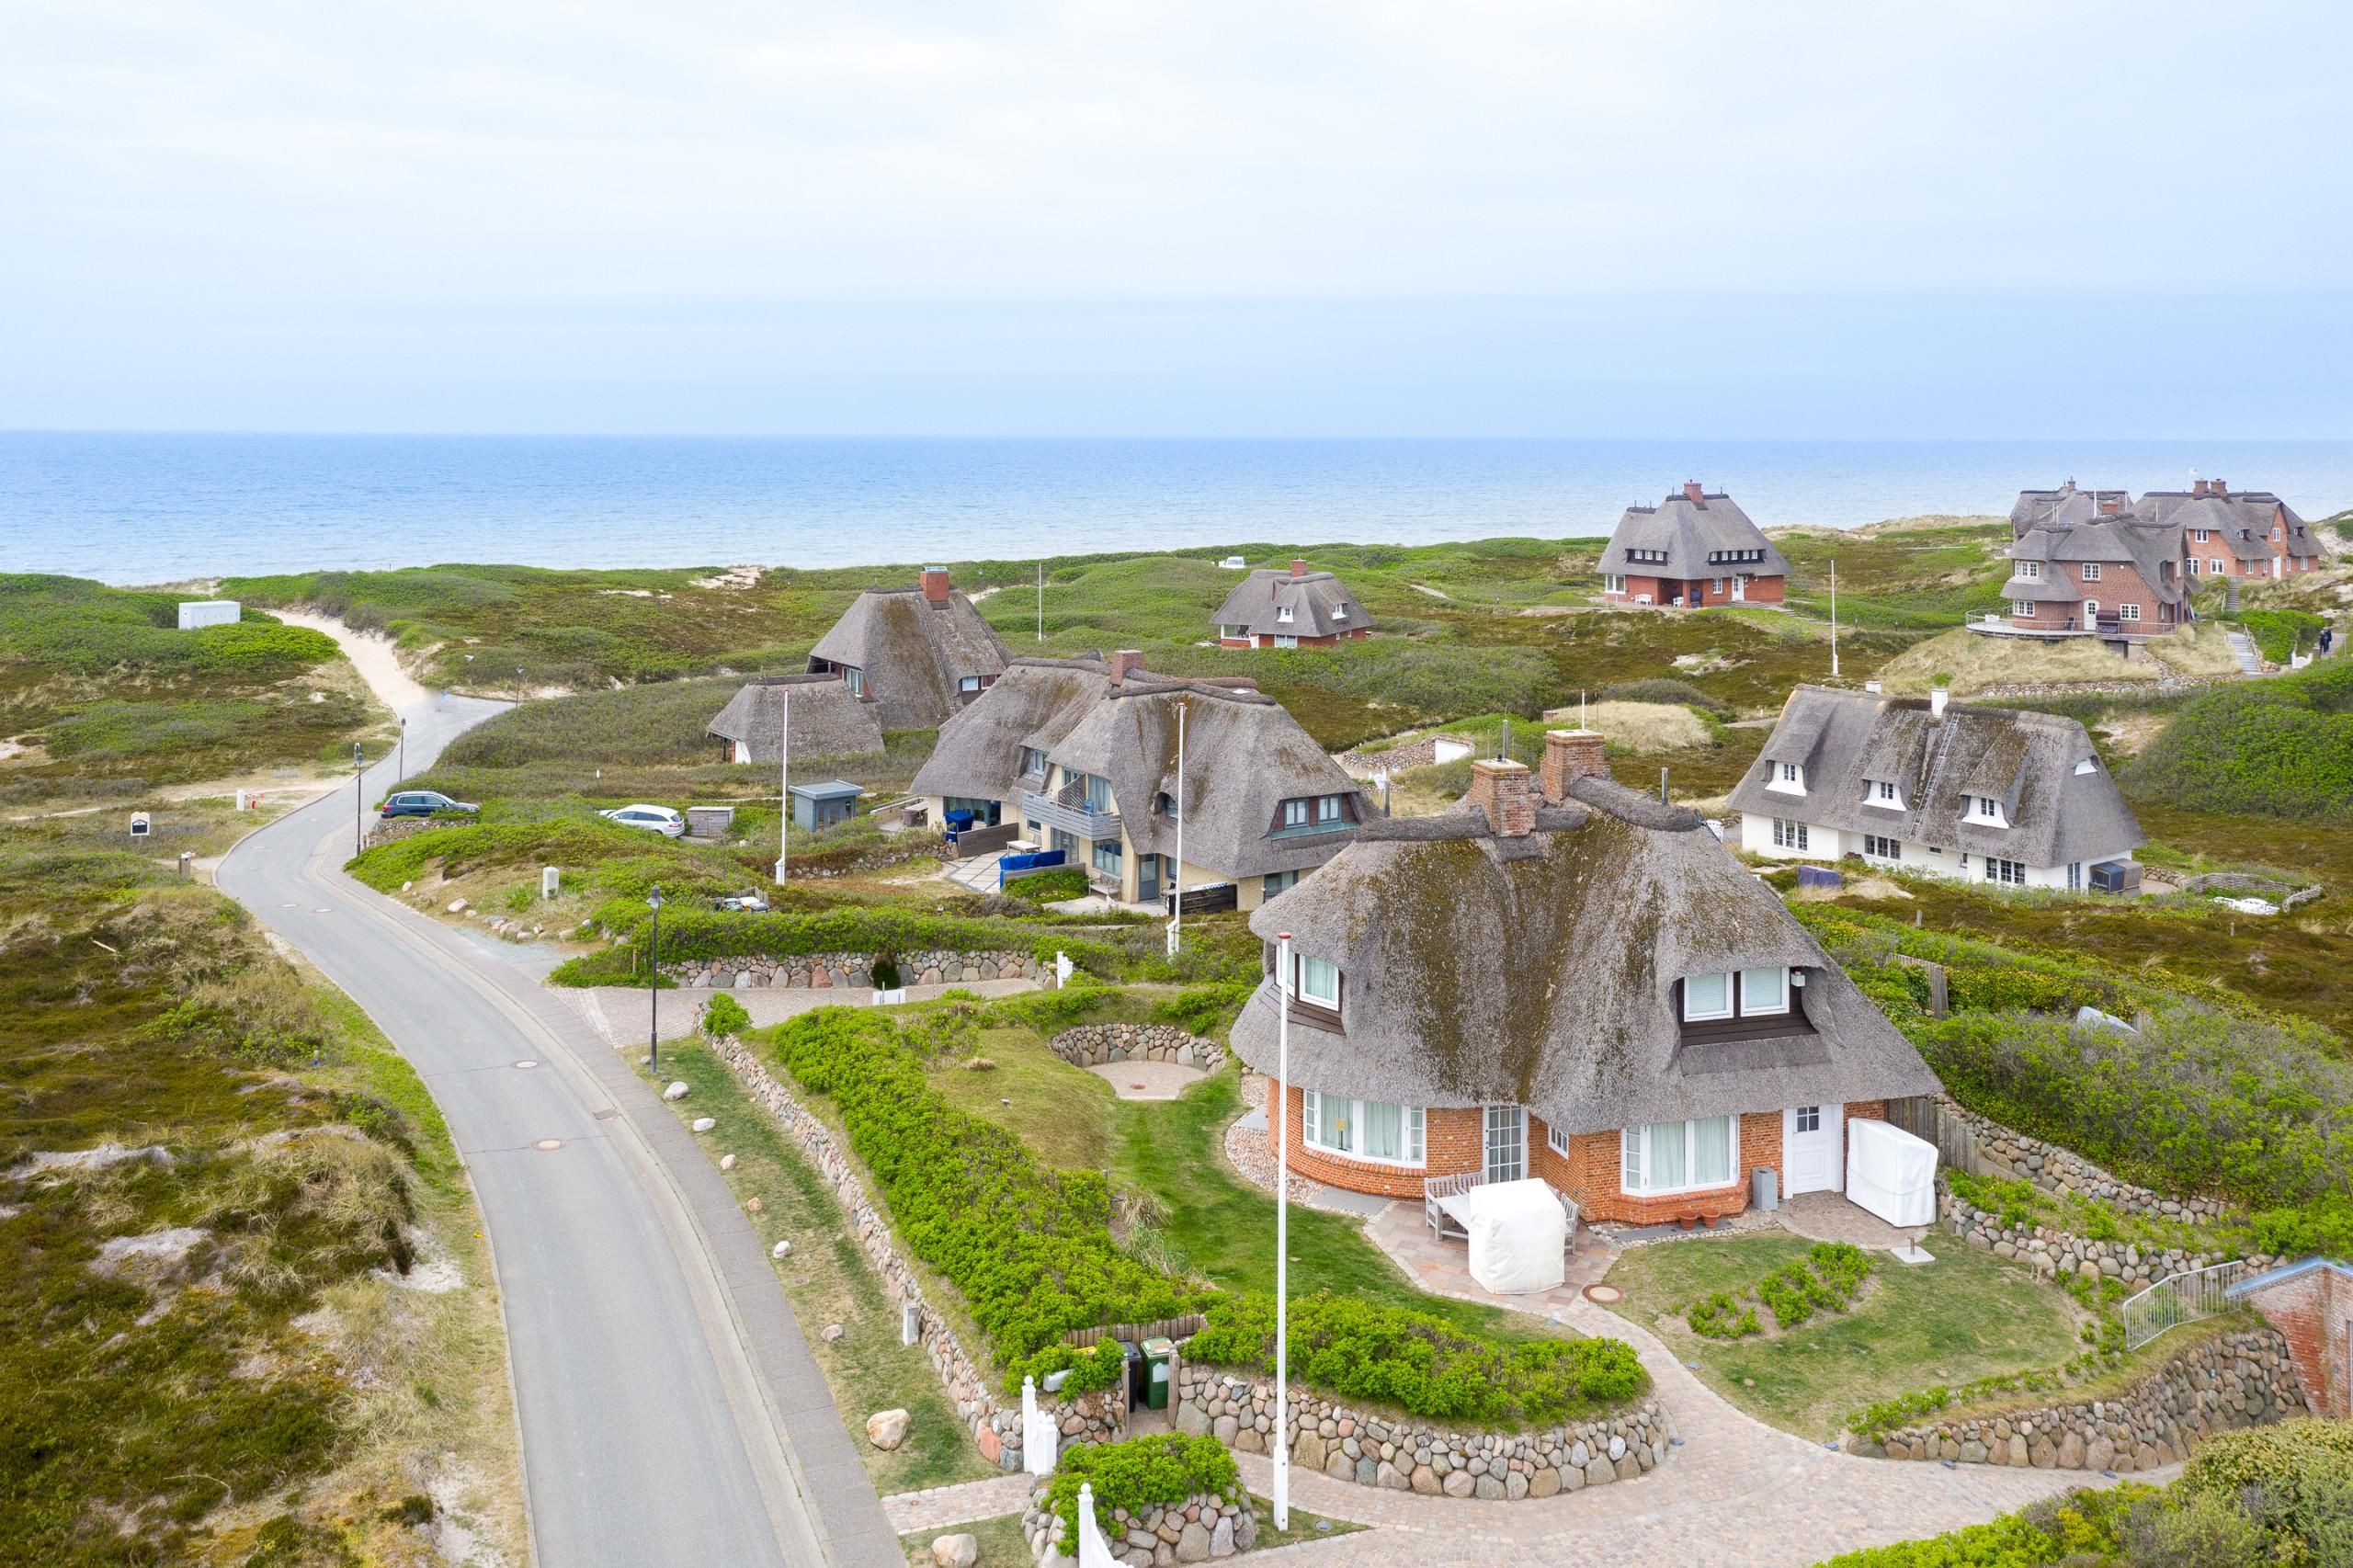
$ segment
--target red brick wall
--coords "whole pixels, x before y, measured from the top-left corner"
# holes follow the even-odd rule
[[[1369,628],[1360,626],[1347,631],[1322,636],[1299,636],[1296,644],[1302,648],[1332,646],[1340,641],[1358,640],[1369,636]],[[1257,637],[1229,638],[1221,636],[1218,645],[1224,648],[1245,649],[1255,647],[1274,648],[1275,644],[1273,635],[1261,635]]]
[[[2133,604],[2140,611],[2138,621],[2119,621],[2119,631],[2169,630],[2173,622],[2165,619],[2158,596],[2130,562],[2101,562],[2101,578],[2088,583],[2081,581],[2077,563],[2047,563],[2054,580],[2063,585],[2073,597],[2064,600],[2037,602],[2034,617],[2010,617],[2014,627],[2040,630],[2063,630],[2072,618],[2077,629],[2085,629],[2083,601],[2087,598],[2098,600],[2101,618],[2118,615],[2120,605]]]
[[[1724,1217],[1741,1212],[1747,1207],[1749,1173],[1758,1167],[1782,1170],[1781,1112],[1747,1113],[1741,1117],[1734,1183],[1721,1189],[1644,1198],[1621,1192],[1621,1139],[1617,1131],[1571,1135],[1566,1155],[1552,1150],[1541,1119],[1529,1117],[1532,1172],[1576,1199],[1582,1219],[1640,1224],[1662,1223],[1688,1216]]]
[[[1428,1108],[1425,1114],[1425,1167],[1414,1168],[1356,1160],[1307,1147],[1302,1131],[1301,1091],[1295,1086],[1285,1087],[1269,1079],[1269,1091],[1284,1088],[1290,1165],[1300,1175],[1347,1190],[1402,1199],[1421,1199],[1424,1178],[1484,1168],[1483,1114],[1479,1108]],[[1267,1133],[1269,1153],[1274,1153],[1276,1129],[1270,1113]]]
[[[2353,1415],[2353,1366],[2348,1366],[2347,1334],[2353,1324],[2353,1282],[2323,1268],[2249,1296],[2248,1300],[2288,1342],[2297,1380],[2307,1404],[2314,1413],[2342,1418]]]
[[[1785,599],[1785,580],[1779,575],[1756,577],[1746,585],[1742,601],[1735,601],[1731,591],[1734,574],[1729,569],[1720,577],[1711,574],[1689,579],[1626,575],[1626,589],[1623,595],[1604,595],[1611,602],[1633,603],[1639,596],[1649,595],[1653,608],[1665,606],[1677,595],[1691,595],[1697,603],[1707,606],[1726,605],[1737,602],[1779,603]]]

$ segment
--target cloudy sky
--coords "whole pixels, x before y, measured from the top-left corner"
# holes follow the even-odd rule
[[[2337,437],[2353,415],[2353,173],[2340,100],[2353,16],[2337,5],[1430,3],[949,4],[411,0],[397,6],[14,0],[0,9],[0,427],[1105,434]]]

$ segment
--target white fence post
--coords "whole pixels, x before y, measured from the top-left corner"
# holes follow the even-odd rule
[[[1025,1375],[1022,1394],[1023,1403],[1021,1426],[1024,1471],[1030,1475],[1040,1477],[1051,1474],[1057,1464],[1060,1433],[1058,1425],[1040,1410],[1034,1377]]]
[[[1120,1568],[1096,1521],[1093,1497],[1090,1484],[1082,1483],[1079,1492],[1077,1568]]]

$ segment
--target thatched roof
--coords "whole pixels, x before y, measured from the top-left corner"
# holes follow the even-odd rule
[[[2276,552],[2268,535],[2276,524],[2285,535],[2277,551],[2291,558],[2317,558],[2326,555],[2325,546],[2297,514],[2274,494],[2258,491],[2241,492],[2210,491],[2203,494],[2193,492],[2150,492],[2143,495],[2137,510],[2144,517],[2177,528],[2210,529],[2210,540],[2192,549],[2194,553],[2211,554],[2207,546],[2219,541],[2236,558],[2265,558]]]
[[[1131,674],[1123,687],[1109,689],[1067,733],[1044,748],[1054,764],[1108,778],[1127,835],[1139,853],[1176,854],[1178,824],[1156,809],[1161,795],[1177,796],[1177,705],[1186,708],[1184,795],[1180,801],[1186,862],[1233,879],[1321,866],[1350,836],[1347,830],[1274,836],[1280,803],[1289,799],[1331,795],[1348,797],[1359,820],[1370,815],[1361,785],[1330,758],[1279,702],[1254,690]]]
[[[1645,1122],[1935,1092],[1937,1082],[1914,1051],[1766,888],[1703,829],[1695,815],[1597,778],[1582,778],[1521,837],[1498,836],[1469,804],[1438,818],[1375,822],[1324,869],[1251,916],[1251,929],[1267,941],[1288,930],[1299,953],[1334,960],[1343,973],[1343,1034],[1293,1021],[1290,1040],[1291,1079],[1310,1089],[1438,1108],[1519,1103],[1565,1132],[1597,1132]],[[1688,974],[1784,964],[1803,971],[1804,1028],[1781,1037],[1685,1044],[1671,987]],[[1278,1017],[1271,981],[1254,995],[1231,1031],[1233,1047],[1255,1069],[1275,1070]]]
[[[709,734],[749,745],[752,762],[776,764],[781,761],[781,743],[786,707],[790,703],[792,745],[796,756],[852,756],[880,753],[883,748],[882,732],[873,701],[860,699],[835,675],[807,674],[755,678],[740,689],[706,728]]]
[[[1746,574],[1759,576],[1788,575],[1789,562],[1726,494],[1703,492],[1697,497],[1683,492],[1669,495],[1657,507],[1628,506],[1602,552],[1599,570],[1606,574],[1695,578]],[[1628,559],[1631,550],[1666,552],[1665,561]],[[1762,551],[1761,558],[1754,561],[1713,560],[1714,556]]]
[[[2073,527],[2098,521],[2101,517],[2129,513],[2134,503],[2126,490],[2079,489],[2071,479],[2057,488],[2021,490],[2008,517],[2014,540],[2021,538],[2035,528]]]
[[[867,695],[879,705],[882,728],[887,731],[936,728],[972,699],[959,692],[962,677],[995,678],[1005,667],[1009,655],[1000,638],[961,593],[949,591],[940,599],[928,598],[920,585],[865,590],[811,651],[813,671],[845,665],[864,671]]]
[[[1110,688],[1107,662],[1098,656],[1074,659],[1019,658],[1010,660],[994,686],[942,724],[932,755],[915,777],[911,788],[918,795],[1012,800],[1020,792],[1021,753],[1025,747],[1048,748],[1078,724]]]
[[[1216,613],[1215,623],[1219,628],[1243,626],[1252,635],[1322,637],[1369,628],[1371,619],[1341,581],[1329,571],[1293,572],[1263,568],[1253,571],[1231,591]],[[1279,611],[1290,608],[1291,619],[1279,619]]]
[[[1757,765],[1731,793],[1734,809],[1807,824],[2049,867],[2122,855],[2145,840],[2082,726],[2074,720],[2029,710],[1951,704],[1939,722],[1927,701],[1803,685],[1792,693]],[[1805,770],[1803,798],[1767,790],[1774,766],[1794,761]],[[1902,792],[1903,810],[1865,803],[1865,780],[1894,782]],[[1990,796],[2004,801],[2006,828],[1968,812],[1964,797]]]
[[[2179,527],[2126,515],[2094,521],[2041,525],[2017,538],[2008,553],[2013,562],[2031,561],[2048,563],[2049,569],[2031,578],[2014,574],[2005,585],[2004,596],[2013,600],[2063,601],[2101,597],[2099,583],[2083,584],[2079,575],[2060,569],[2089,562],[2131,565],[2158,603],[2179,603],[2188,594],[2187,575],[2179,564],[2183,536]],[[2175,563],[2170,573],[2164,569],[2168,561]]]

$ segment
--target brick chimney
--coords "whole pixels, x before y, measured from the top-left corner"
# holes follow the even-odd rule
[[[1143,653],[1139,650],[1119,650],[1110,653],[1107,668],[1110,684],[1116,687],[1123,685],[1126,676],[1130,672],[1142,673],[1143,669]]]
[[[2191,493],[2194,497],[2203,497],[2209,494],[2209,483],[2204,477],[2194,480]]]
[[[1684,496],[1693,504],[1704,506],[1705,499],[1704,486],[1699,482],[1686,482],[1682,487]]]
[[[1302,560],[1295,559],[1290,562],[1290,574],[1294,579],[1305,576],[1308,568],[1307,563]]]
[[[1524,764],[1506,759],[1484,759],[1474,762],[1467,800],[1483,810],[1493,831],[1502,836],[1518,837],[1529,835],[1534,827],[1535,802],[1530,786],[1530,771]]]
[[[2229,494],[2226,483],[2219,477],[2211,481],[2210,491],[2211,494],[2217,497],[2227,497]]]
[[[2112,516],[2119,515],[2120,511],[2120,499],[2111,495],[2101,498],[2098,506],[2099,512],[2103,515]]]
[[[1539,784],[1543,802],[1556,805],[1567,799],[1570,785],[1583,777],[1609,778],[1609,768],[1606,759],[1604,736],[1597,733],[1581,729],[1547,731]]]
[[[950,597],[950,585],[949,574],[944,566],[926,566],[921,574],[921,584],[925,598],[930,603],[946,604]]]

